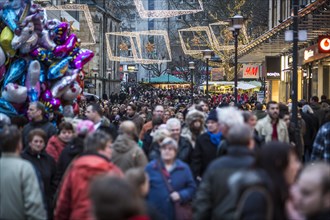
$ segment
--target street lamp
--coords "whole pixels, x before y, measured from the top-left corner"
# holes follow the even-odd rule
[[[229,28],[233,33],[233,34],[235,41],[235,80],[235,89],[234,87],[235,102],[236,106],[238,103],[237,96],[238,96],[237,92],[238,82],[238,50],[238,37],[240,29],[242,28],[244,19],[243,16],[239,15],[235,15],[234,17],[230,18],[230,28]]]
[[[95,73],[94,76],[94,84],[95,88],[94,92],[95,90],[95,96],[96,94],[96,88],[97,84],[96,86],[97,73]]]
[[[209,70],[209,59],[211,59],[211,58],[214,54],[215,53],[211,50],[207,49],[202,51],[203,55],[203,57],[206,61],[206,96],[208,99],[208,86]]]
[[[195,64],[192,60],[190,63],[189,61],[189,66],[191,78],[191,103],[193,106],[193,98],[194,100],[193,96],[194,94],[193,81],[193,71],[195,68]]]

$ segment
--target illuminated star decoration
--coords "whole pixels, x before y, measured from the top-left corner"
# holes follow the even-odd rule
[[[201,42],[199,37],[195,35],[193,39],[190,41],[195,45],[197,45],[201,43]]]
[[[145,46],[145,47],[148,53],[149,52],[150,53],[154,51],[155,47],[155,45],[151,43],[148,41],[148,42]]]
[[[195,13],[200,12],[204,10],[202,0],[198,0],[199,8],[198,8],[191,10],[148,10],[144,8],[143,1],[145,0],[134,0],[137,10],[141,18],[166,18],[178,16],[182,15]]]
[[[122,42],[121,44],[120,42],[119,49],[123,51],[127,51],[128,49],[128,45],[124,42]]]
[[[123,62],[121,61],[133,62],[143,64],[151,64],[160,63],[171,62],[172,60],[170,45],[168,34],[166,31],[156,30],[149,30],[151,31],[133,32],[113,32],[105,33],[106,39],[107,52],[110,60],[113,61],[118,61]],[[151,59],[145,56],[147,54],[142,54],[142,50],[143,46],[149,53],[149,51],[153,52],[157,46],[149,42],[146,44],[144,44],[142,39],[148,38],[151,36],[160,37],[164,40],[160,44],[165,46],[161,49],[165,49],[168,54],[168,59]],[[125,37],[129,38],[129,42],[131,46],[132,53],[132,57],[127,57],[119,55],[120,56],[116,55],[116,51],[112,42],[119,37]]]
[[[196,26],[198,27],[194,27],[183,29],[178,30],[179,34],[179,37],[182,49],[183,49],[184,54],[188,55],[192,55],[201,54],[204,49],[211,49],[214,47],[214,43],[212,39],[212,35],[211,34],[208,26]],[[191,46],[193,45],[187,45],[190,43],[196,41],[196,39],[193,39],[189,41],[185,41],[187,40],[183,38],[183,32],[187,32],[196,33],[195,38],[198,33],[203,33],[203,37],[205,32],[205,39],[207,46],[208,44],[207,48],[201,49],[195,50],[197,49],[191,49]],[[200,40],[201,40],[199,36],[198,38]]]
[[[85,46],[92,45],[96,44],[96,40],[94,28],[92,18],[87,4],[67,4],[65,5],[53,6],[45,7],[46,15],[48,10],[49,11],[50,11],[49,15],[53,15],[55,14],[50,12],[53,11],[66,11],[83,12],[85,16],[84,17],[83,19],[86,20],[88,28],[90,31],[91,39],[93,40],[89,41],[83,41],[81,42],[81,46]],[[55,19],[61,20],[60,16]],[[77,37],[82,39],[78,33]],[[70,23],[71,28],[72,26],[72,24],[74,23]]]

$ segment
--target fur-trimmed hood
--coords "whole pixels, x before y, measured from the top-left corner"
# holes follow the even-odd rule
[[[193,109],[194,110],[192,110],[187,113],[185,121],[187,125],[190,125],[193,121],[197,120],[201,120],[204,125],[205,121],[205,116],[203,112]]]

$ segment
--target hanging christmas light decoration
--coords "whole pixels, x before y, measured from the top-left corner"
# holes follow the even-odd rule
[[[150,30],[152,31],[134,32],[111,32],[105,34],[106,40],[107,52],[110,60],[117,61],[133,62],[143,64],[152,64],[168,62],[172,61],[169,38],[166,31],[156,30]],[[117,56],[114,51],[116,51],[111,47],[114,45],[109,42],[113,42],[115,37],[125,37],[129,39],[130,48],[132,52],[132,57]],[[151,57],[147,55],[154,54],[157,50],[158,45],[163,47],[157,51],[164,51],[164,44],[166,49],[165,53],[169,54],[167,58],[158,59],[157,55]],[[156,37],[157,36],[164,40],[158,44],[153,43],[149,41],[149,38]],[[126,43],[122,42],[118,46],[121,51],[125,49],[129,49]],[[143,38],[147,38],[148,41],[145,45],[143,42]]]
[[[65,14],[67,10],[68,11],[83,12],[84,14],[84,18],[86,21],[91,37],[92,40],[85,40],[81,35],[80,37],[78,32],[77,35],[82,41],[81,42],[82,47],[83,46],[93,45],[96,43],[95,32],[93,26],[92,16],[91,15],[87,4],[67,4],[65,5],[53,6],[48,6],[44,8],[46,12],[48,19],[58,19],[58,20],[65,19],[73,25],[74,21],[69,19],[72,16],[65,16],[65,18],[62,17],[64,16],[54,17],[53,16],[59,13],[53,13],[50,11],[60,11],[60,14]],[[78,31],[74,27],[73,31]],[[84,33],[81,34],[85,34],[85,31]]]
[[[137,33],[136,42],[138,46],[137,50],[139,52],[137,56],[140,57],[134,62],[138,63],[145,64],[155,64],[160,63],[171,62],[172,60],[170,45],[169,39],[167,31],[159,30],[151,30],[149,31],[135,32],[133,33]],[[146,38],[148,41],[146,45],[145,46],[145,53],[142,47],[143,43],[142,44],[143,38]],[[154,42],[152,43],[148,40],[151,38],[156,38],[157,36],[160,42],[156,43]],[[166,54],[167,56],[163,57],[159,57],[159,53],[157,52],[161,52]],[[154,56],[149,57],[153,54],[154,52]],[[162,47],[160,48],[157,47]]]
[[[148,10],[144,8],[143,1],[145,0],[134,0],[137,10],[141,18],[145,18],[143,19],[150,18],[166,18],[178,16],[182,15],[195,13],[200,12],[204,10],[202,0],[197,0],[198,4],[199,5],[195,8],[197,9],[185,10]]]
[[[193,27],[185,29],[182,29],[178,30],[180,42],[184,53],[187,55],[193,55],[202,53],[203,50],[208,49],[212,49],[213,45],[213,42],[211,33],[208,26],[197,26],[197,27]],[[186,32],[190,33],[189,32],[194,34],[194,38],[191,40],[184,39],[183,34]],[[204,47],[200,49],[196,49],[196,45],[197,46]],[[201,44],[202,41],[206,42],[204,43],[206,44]],[[193,45],[189,45],[192,41]]]
[[[133,37],[136,37],[136,33],[130,32],[112,32],[108,33],[105,33],[106,41],[107,52],[110,60],[115,61],[135,62],[136,58],[137,60],[137,55],[135,45],[134,47]],[[116,53],[116,50],[112,47],[114,44],[110,42],[116,42],[117,38],[121,37],[128,38],[129,43],[131,47],[132,55],[132,57],[127,57],[121,56],[119,53],[119,57]],[[128,51],[129,49],[127,42],[121,42],[118,47],[119,47],[119,50],[124,51]]]

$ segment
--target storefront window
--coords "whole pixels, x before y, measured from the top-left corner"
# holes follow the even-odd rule
[[[315,96],[313,95],[318,95],[318,67],[316,66],[312,68],[312,77],[311,75],[312,79],[312,95]]]

